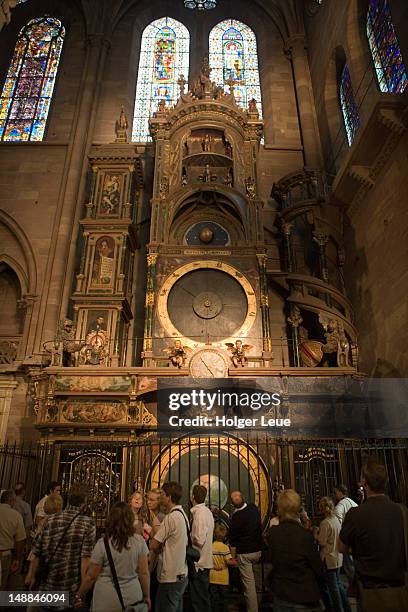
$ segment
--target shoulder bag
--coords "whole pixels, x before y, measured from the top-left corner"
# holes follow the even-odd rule
[[[147,604],[142,600],[129,605],[125,606],[118,579],[112,555],[108,538],[105,535],[104,539],[104,543],[107,556],[110,568],[115,589],[119,599],[121,607],[123,612],[147,612],[148,610]]]
[[[403,517],[404,540],[405,556],[405,584],[401,586],[391,587],[390,586],[381,588],[380,586],[372,588],[365,588],[359,580],[359,593],[361,608],[362,612],[406,612],[408,609],[408,513],[407,508],[401,504],[399,504]]]
[[[186,518],[183,512],[178,508],[175,509],[170,512],[178,512],[182,515],[186,525],[187,533],[187,537],[188,541],[186,549],[186,560],[188,571],[188,576],[189,580],[193,581],[196,576],[195,562],[198,562],[200,558],[200,551],[193,547],[191,537],[190,529]]]
[[[51,564],[54,557],[58,549],[65,537],[67,533],[71,526],[78,516],[82,513],[80,512],[73,517],[64,531],[48,561],[46,561],[42,553],[42,543],[41,546],[41,552],[38,569],[36,573],[36,582],[38,585],[43,584],[46,580],[50,571]]]

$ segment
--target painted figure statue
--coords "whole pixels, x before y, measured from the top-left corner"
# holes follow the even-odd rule
[[[225,343],[231,353],[231,360],[235,368],[240,366],[245,367],[248,362],[246,355],[246,351],[247,352],[253,348],[252,345],[242,343],[242,340],[236,340],[235,344],[231,343]]]
[[[187,353],[191,350],[189,347],[183,347],[181,340],[175,340],[174,344],[173,346],[169,346],[163,349],[164,352],[168,353],[168,357],[170,362],[173,366],[181,369],[184,365],[187,357]]]
[[[55,341],[55,345],[59,347],[58,353],[63,356],[60,359],[60,365],[67,367],[71,367],[75,365],[75,354],[79,352],[85,343],[81,342],[75,340],[75,332],[72,320],[65,318],[61,323]]]

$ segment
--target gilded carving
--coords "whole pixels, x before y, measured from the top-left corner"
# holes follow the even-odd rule
[[[235,369],[239,366],[245,367],[248,362],[248,358],[246,357],[246,353],[251,350],[253,346],[249,344],[243,344],[241,340],[236,340],[235,344],[231,343],[226,343],[227,348],[231,353],[231,360]]]

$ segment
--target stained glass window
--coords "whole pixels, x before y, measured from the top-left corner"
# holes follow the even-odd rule
[[[209,38],[209,61],[211,70],[211,79],[219,85],[224,86],[225,91],[229,91],[227,80],[234,79],[234,93],[238,104],[244,108],[248,108],[249,102],[253,97],[256,101],[259,112],[262,117],[261,95],[258,64],[257,44],[254,32],[246,25],[234,19],[229,19],[218,24],[211,30]]]
[[[32,19],[27,25],[23,27],[19,34],[0,100],[0,136],[2,141],[41,141],[43,138],[57,73],[65,32],[64,28],[58,19],[50,17]]]
[[[360,120],[359,113],[352,86],[348,65],[346,64],[342,72],[340,86],[340,100],[344,123],[349,146],[351,146],[357,131],[360,125]]]
[[[179,88],[177,82],[182,74],[188,81],[190,36],[186,27],[179,22],[169,17],[165,17],[152,22],[145,28],[142,37],[135,102],[132,136],[133,141],[150,141],[149,126],[149,118],[157,109],[159,101],[164,100],[167,106],[174,104],[179,96]]]
[[[401,93],[405,90],[408,81],[406,68],[404,64],[396,33],[393,23],[388,0],[370,0],[367,16],[367,36],[375,68],[380,89],[382,92],[395,93]]]

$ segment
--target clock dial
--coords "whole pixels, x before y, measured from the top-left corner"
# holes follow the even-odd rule
[[[186,232],[185,239],[187,245],[192,246],[192,245],[199,246],[226,246],[229,242],[229,234],[222,226],[217,223],[210,221],[204,221],[197,223]]]
[[[172,323],[182,336],[198,341],[205,342],[209,339],[213,341],[218,341],[233,336],[240,328],[245,320],[248,310],[248,302],[245,292],[239,282],[230,275],[219,270],[206,268],[192,271],[181,277],[173,286],[168,295],[167,308]]]
[[[191,375],[197,378],[223,378],[227,375],[228,369],[227,362],[220,352],[214,349],[202,349],[196,353],[191,357],[189,366]]]

